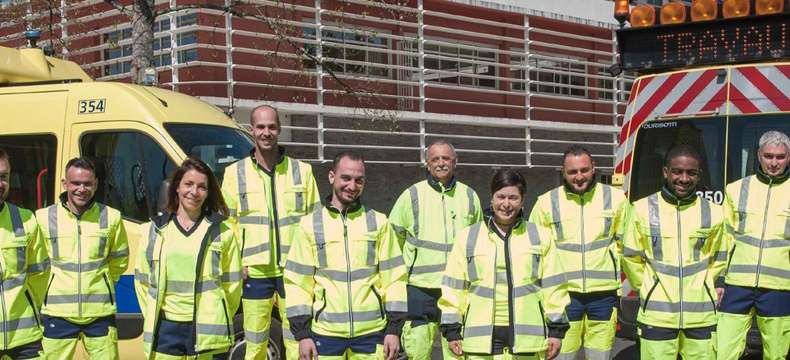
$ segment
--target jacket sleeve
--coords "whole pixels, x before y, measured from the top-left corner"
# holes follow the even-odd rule
[[[727,227],[721,215],[723,207],[715,206],[714,209],[718,210],[719,214],[716,218],[721,220],[713,226],[707,240],[711,247],[709,251],[711,258],[710,266],[711,270],[709,273],[711,277],[711,281],[719,287],[724,286],[719,279],[722,276],[727,264],[728,246],[731,241],[731,233],[727,231]]]
[[[382,291],[384,306],[388,317],[388,324],[385,330],[385,334],[391,334],[400,336],[402,328],[406,319],[407,311],[406,278],[406,271],[402,255],[396,234],[389,222],[386,222],[379,228],[378,239],[377,263],[379,264],[379,282],[377,285]]]
[[[535,224],[540,228],[551,231],[551,219],[548,213],[543,209],[542,204],[542,196],[538,198],[530,212],[528,219],[528,221]]]
[[[715,280],[716,287],[724,287],[724,279],[726,275],[726,264],[727,258],[732,252],[733,248],[735,245],[735,229],[740,220],[740,216],[736,209],[735,205],[732,199],[729,195],[729,188],[723,204],[723,232],[724,230],[723,242],[720,247],[720,251],[725,251],[725,267]]]
[[[403,248],[406,238],[410,232],[413,232],[413,227],[415,220],[413,218],[411,206],[411,197],[407,188],[397,199],[389,215],[389,222],[392,226],[397,237],[398,243],[401,249]]]
[[[122,274],[126,273],[129,263],[129,247],[127,233],[122,219],[119,212],[116,222],[112,228],[109,253],[109,275],[113,282],[117,282]]]
[[[312,216],[306,216],[296,231],[286,264],[284,274],[284,284],[287,295],[286,308],[286,315],[290,323],[290,328],[296,340],[300,340],[312,337],[311,328],[315,281],[314,276],[317,269],[317,258],[314,241],[303,228],[305,223]]]
[[[462,329],[463,319],[466,315],[466,311],[468,303],[469,289],[469,279],[467,269],[466,247],[468,232],[468,228],[459,233],[452,249],[448,256],[441,287],[441,297],[437,303],[441,313],[441,330],[443,335],[447,341],[462,340]]]
[[[541,268],[540,279],[542,279],[541,293],[542,303],[544,307],[545,315],[545,319],[549,329],[548,336],[556,338],[563,338],[570,325],[565,309],[570,302],[570,298],[567,289],[567,282],[563,268],[554,245],[554,241],[549,241],[548,234],[545,230],[541,232],[541,237],[544,251],[542,255],[543,260]]]
[[[149,265],[149,260],[146,251],[150,242],[150,237],[151,233],[157,230],[152,222],[141,225],[141,233],[136,256],[134,276],[135,292],[143,315],[147,314],[146,310],[149,302],[149,292],[151,288],[149,281],[151,272]]]
[[[242,276],[241,275],[241,255],[238,247],[239,243],[237,239],[238,233],[235,223],[226,220],[223,226],[223,236],[227,238],[222,240],[224,245],[221,264],[222,272],[221,283],[227,299],[230,314],[235,314],[238,309],[241,299],[242,290],[241,283]]]
[[[224,173],[224,177],[221,188],[222,194],[229,211],[228,217],[232,222],[237,222],[238,216],[237,210],[238,206],[238,201],[237,196],[238,192],[237,177],[235,169],[235,166],[242,166],[241,161],[235,164],[226,168]]]
[[[318,207],[320,208],[321,201],[320,194],[311,165],[310,164],[306,164],[308,168],[305,178],[306,193],[305,194],[305,202],[308,206],[307,211],[309,213],[314,209]]]
[[[477,193],[473,190],[474,206],[475,206],[473,214],[474,215],[469,224],[470,225],[480,222],[483,220],[483,211],[479,197]]]
[[[625,211],[625,220],[627,223],[625,231],[623,235],[623,269],[632,288],[637,291],[641,288],[646,264],[644,260],[645,254],[643,237],[645,236],[641,231],[641,225],[643,221],[636,211],[634,205],[628,205]]]
[[[43,233],[36,220],[35,217],[31,216],[29,222],[25,227],[33,231],[28,231],[29,242],[26,251],[27,275],[26,280],[28,287],[32,293],[36,305],[39,310],[42,305],[48,280],[50,275],[50,261],[44,243],[45,239]]]

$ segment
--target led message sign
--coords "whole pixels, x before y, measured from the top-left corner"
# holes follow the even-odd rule
[[[690,66],[741,63],[773,59],[790,58],[790,48],[787,43],[790,38],[790,13],[717,20],[640,28],[628,28],[617,31],[617,35],[622,65],[623,69],[644,72],[653,72]]]

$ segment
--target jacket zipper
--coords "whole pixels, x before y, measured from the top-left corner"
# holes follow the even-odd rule
[[[417,256],[418,252],[418,247],[415,246],[414,249],[414,257],[412,262],[409,267],[408,274],[408,278],[406,279],[410,278],[411,275],[414,267],[418,258]]]
[[[375,288],[375,286],[371,285],[370,288],[372,291],[375,297],[377,298],[381,317],[383,320],[385,317],[385,312],[384,307],[381,296],[379,294]]]
[[[505,254],[506,275],[507,279],[508,293],[509,299],[508,304],[509,330],[510,334],[509,338],[511,343],[507,344],[510,349],[513,349],[515,342],[515,331],[514,306],[515,298],[513,290],[510,245],[510,234],[508,234],[507,239],[504,244]],[[494,293],[496,293],[496,285],[495,283]]]
[[[277,163],[272,168],[271,177],[271,188],[272,212],[272,218],[270,222],[273,225],[275,234],[275,242],[274,246],[275,256],[275,264],[279,269],[280,259],[281,257],[279,225],[276,190],[275,180]]]
[[[322,296],[323,305],[321,307],[316,313],[315,316],[315,321],[318,322],[321,314],[325,309],[327,305],[326,294],[326,289],[323,289]]]
[[[54,274],[50,274],[50,278],[45,292],[44,305],[48,304],[47,303],[49,292],[51,285],[54,279]]]
[[[755,287],[759,287],[760,273],[761,275],[762,260],[764,241],[767,223],[767,218],[771,195],[771,191],[773,180],[769,180],[767,195],[766,204],[764,211],[762,231],[760,239],[760,244],[758,252],[757,273],[756,271]]]
[[[78,216],[77,221],[77,254],[78,268],[77,275],[78,291],[77,295],[78,305],[78,316],[82,318],[81,283],[81,279],[82,275],[81,268],[81,231],[80,220]]]
[[[6,312],[5,293],[2,279],[0,281],[0,305],[2,308],[2,314],[3,318],[2,322],[3,334],[3,339],[4,349],[8,349],[8,328],[7,319],[8,313]],[[0,275],[4,272],[0,264]]]
[[[497,299],[496,294],[496,288],[497,282],[496,277],[497,269],[497,265],[499,253],[498,252],[498,248],[494,242],[494,257],[493,261],[494,279],[494,283],[492,289],[492,310],[491,312],[492,316],[492,320],[495,320],[496,312],[496,303]],[[490,347],[492,353],[493,351],[493,340]],[[494,231],[498,231],[495,228]],[[492,328],[493,330],[493,325]],[[493,336],[493,331],[492,334]]]
[[[545,338],[549,337],[548,336],[547,329],[548,329],[548,325],[546,321],[545,312],[541,302],[539,299],[538,304],[538,305],[541,317],[541,322],[543,323],[544,337]]]
[[[683,271],[683,260],[682,253],[683,255],[682,236],[681,220],[680,211],[680,203],[678,202],[676,209],[677,230],[678,252],[678,267],[679,277],[678,281],[679,295],[679,304],[680,308],[679,323],[680,328],[682,328],[684,323],[683,314],[684,316],[683,307],[683,282],[684,278]]]
[[[653,278],[654,283],[653,285],[650,289],[647,294],[644,302],[642,306],[642,311],[644,312],[649,301],[655,288],[659,285],[659,281],[657,276]]]
[[[226,300],[223,297],[222,301],[222,305],[225,318],[226,322],[227,333],[229,337],[231,337],[233,333],[232,334],[229,316],[227,308]],[[195,321],[197,321],[196,318]]]
[[[111,306],[112,305],[114,305],[114,302],[113,293],[111,289],[111,286],[106,274],[102,274],[103,279],[108,290],[108,294],[110,297]]]
[[[609,255],[613,265],[614,279],[617,281],[619,281],[619,272],[617,266],[616,259],[611,249],[611,247],[608,251]]]
[[[348,232],[346,220],[346,215],[345,211],[340,214],[343,225],[344,245],[347,269],[346,275],[347,285],[347,300],[349,319],[350,333],[350,337],[354,337],[354,323],[352,303],[351,278],[351,274],[350,253],[348,241]]]
[[[706,294],[711,302],[713,306],[714,310],[714,314],[716,314],[717,313],[716,304],[710,292],[710,289],[707,283],[703,283],[704,285],[705,290]]]
[[[581,244],[582,276],[582,293],[586,292],[586,252],[585,237],[584,218],[585,220],[584,211],[584,198],[580,195],[579,195],[581,203],[580,208],[581,215],[580,222],[580,232]]]
[[[442,209],[442,217],[444,233],[444,244],[446,245],[448,244],[447,217],[445,200],[445,196],[443,191],[441,195]],[[444,263],[446,264],[447,262],[448,252],[444,251]],[[444,190],[443,187],[442,190]]]
[[[28,290],[29,289],[25,289],[24,292],[30,306],[33,311],[35,320],[38,326],[41,326],[39,318],[39,314],[37,310],[31,295]]]

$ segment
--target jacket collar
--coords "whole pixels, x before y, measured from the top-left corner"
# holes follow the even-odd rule
[[[325,196],[323,204],[324,206],[329,212],[339,214],[346,214],[353,213],[361,209],[362,205],[360,199],[358,198],[348,207],[344,211],[336,208],[331,203],[332,195],[330,195],[326,197]]]
[[[0,202],[0,212],[2,212],[5,207],[5,201],[1,201],[3,202]]]
[[[501,234],[494,221],[493,211],[489,208],[484,212],[484,220],[488,228],[493,232],[501,239],[505,241],[509,240],[510,237],[514,229],[518,228],[525,220],[524,210],[522,209],[520,210],[515,222],[508,232],[505,234]]]
[[[157,215],[151,218],[151,220],[157,228],[161,229],[165,226],[171,221],[175,219],[175,213],[162,213],[164,214]],[[227,219],[227,217],[219,213],[214,213],[210,214],[202,214],[201,219],[205,219],[212,224],[217,223],[223,221]]]
[[[690,195],[686,196],[687,197],[681,198],[677,197],[669,188],[666,184],[661,190],[661,195],[664,200],[669,203],[675,205],[679,206],[683,206],[691,204],[695,202],[697,198],[696,189],[693,190]]]
[[[67,197],[67,191],[66,193],[65,191],[60,194],[59,199],[61,203],[61,206],[68,212],[74,215],[78,218],[79,218],[83,215],[91,211],[96,204],[95,197],[91,199],[90,203],[88,204],[87,208],[83,214],[76,214],[72,212],[72,211],[67,205],[68,198]]]
[[[258,163],[255,157],[255,149],[250,150],[250,158],[253,164],[259,169],[270,175],[274,170],[274,168],[270,171],[266,169]],[[285,160],[286,154],[285,148],[281,146],[278,146],[278,157],[276,162],[275,167],[280,164]]]
[[[593,194],[597,185],[597,181],[595,177],[593,177],[590,183],[587,188],[582,194],[578,194],[574,192],[568,183],[563,179],[563,187],[567,195],[572,197],[585,198],[589,194]]]
[[[426,174],[427,181],[431,188],[440,193],[449,192],[455,187],[456,183],[456,178],[453,176],[446,187],[439,181],[433,178],[430,173],[426,171],[427,175]]]
[[[784,173],[778,176],[771,176],[764,172],[760,165],[757,170],[756,175],[759,180],[760,181],[765,184],[781,184],[785,182],[790,176],[790,165],[785,169]]]

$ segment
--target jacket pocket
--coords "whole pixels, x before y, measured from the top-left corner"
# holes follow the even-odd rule
[[[111,305],[115,305],[114,292],[112,291],[112,287],[110,282],[106,274],[102,274],[102,277],[107,288],[108,294],[110,298]]]
[[[716,302],[713,297],[710,291],[710,289],[707,283],[704,283],[704,288],[705,292],[713,306],[714,310],[714,314],[718,313],[717,312],[717,306]]]
[[[321,314],[325,309],[327,305],[326,296],[326,289],[323,289],[321,299],[323,303],[321,307],[316,311],[315,316],[315,321],[317,322],[319,319]]]
[[[413,271],[415,265],[418,258],[418,248],[415,247],[414,250],[414,256],[412,261],[409,267],[408,273],[408,277],[409,279]]]
[[[538,305],[541,321],[543,325],[544,334],[544,338],[548,338],[548,325],[546,321],[545,311],[540,301],[538,301]]]
[[[609,249],[608,252],[610,258],[613,266],[614,278],[617,282],[620,280],[619,271],[616,260],[616,258],[611,249]]]
[[[37,325],[40,327],[41,325],[39,318],[39,314],[38,313],[37,308],[31,294],[30,293],[28,289],[24,289],[24,293],[27,300],[33,312]]]
[[[231,324],[226,302],[224,298],[222,300],[222,306],[224,314],[228,337],[231,337],[233,333],[231,330]]]
[[[54,279],[54,274],[50,274],[50,279],[47,286],[45,293],[44,301],[43,302],[45,306],[47,303],[49,292],[51,286]]]
[[[654,283],[653,285],[648,292],[642,305],[642,311],[644,312],[646,309],[648,303],[652,294],[656,288],[658,286],[659,282],[658,278],[654,278]]]
[[[375,288],[375,286],[371,285],[370,288],[373,293],[377,299],[381,317],[383,320],[385,317],[385,311],[383,302],[382,298],[378,292]]]

